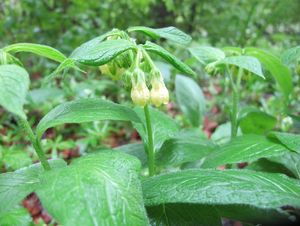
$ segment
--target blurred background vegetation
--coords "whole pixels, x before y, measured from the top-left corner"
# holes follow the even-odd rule
[[[0,4],[0,22],[1,46],[17,42],[32,42],[50,45],[66,53],[70,52],[80,44],[113,28],[125,29],[130,26],[141,25],[153,27],[175,26],[192,35],[194,40],[213,45],[229,45],[246,46],[253,45],[267,48],[274,46],[282,48],[300,43],[300,0],[228,0],[224,1],[214,0],[134,0],[130,1],[124,0],[107,0],[103,1],[85,0],[2,0]]]

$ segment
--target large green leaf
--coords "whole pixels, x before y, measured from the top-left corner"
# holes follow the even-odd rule
[[[226,164],[235,163],[246,162],[250,162],[264,157],[277,156],[290,151],[284,146],[267,139],[263,136],[255,135],[245,135],[236,138],[219,148],[218,148],[207,157],[203,163],[202,167],[207,168],[211,168]]]
[[[177,69],[183,73],[190,75],[195,75],[195,73],[191,68],[176,57],[160,46],[148,41],[142,46],[149,52],[151,52],[158,55],[174,66]]]
[[[30,215],[26,209],[24,208],[18,207],[18,208],[10,210],[2,215],[0,215],[0,225],[3,226],[32,226],[32,219]]]
[[[169,173],[145,179],[143,182],[143,189],[145,205],[150,206],[158,205],[166,203],[189,203],[215,205],[229,205],[233,204],[248,205],[260,208],[279,208],[283,206],[291,206],[300,207],[300,182],[281,174],[275,174],[249,171],[247,170],[233,170],[195,169]]]
[[[206,65],[213,62],[219,61],[225,58],[225,53],[221,50],[217,48],[205,46],[195,46],[197,47],[189,48],[190,53],[201,63],[201,64]]]
[[[300,154],[300,135],[296,134],[287,133],[279,132],[272,132],[268,134],[271,137],[275,137],[277,139],[284,145],[291,150],[296,152]]]
[[[151,108],[149,108],[153,134],[153,138],[154,146],[155,150],[158,150],[166,139],[168,139],[175,135],[179,130],[179,127],[173,119],[158,110]],[[146,130],[146,124],[144,112],[142,108],[136,108],[135,110],[139,117],[142,123],[135,123],[134,121],[134,126],[137,130],[141,137],[144,142],[144,143],[148,143],[148,136]]]
[[[167,204],[158,206],[148,207],[147,209],[148,215],[150,219],[150,224],[153,226],[166,226],[170,225],[175,226],[210,226],[212,225],[217,226],[221,226],[221,220],[218,213],[214,207],[202,205],[190,204],[183,204],[180,203],[176,204]]]
[[[156,156],[157,160],[157,164],[163,166],[177,166],[187,162],[195,161],[207,156],[215,147],[212,142],[205,138],[200,137],[196,134],[192,134],[188,132],[180,132],[173,138],[166,140],[163,144]]]
[[[66,58],[66,56],[59,51],[49,46],[31,43],[17,43],[5,47],[4,50],[4,51],[12,53],[24,52],[28,52],[36,54],[40,56],[45,57],[58,62],[63,62]]]
[[[300,46],[296,46],[298,47],[294,47],[283,52],[281,59],[284,64],[288,66],[290,66],[296,63],[300,58]]]
[[[134,156],[140,160],[142,164],[142,166],[146,166],[147,162],[147,156],[145,152],[144,145],[141,143],[131,143],[133,144],[128,144],[124,145],[114,148],[114,149]]]
[[[139,118],[134,111],[127,107],[105,100],[97,98],[90,98],[86,99],[81,99],[69,102],[64,103],[51,110],[47,115],[42,118],[37,127],[37,136],[40,138],[46,129],[62,124],[69,123],[79,123],[96,121],[105,120],[114,120],[127,121],[140,122]]]
[[[203,114],[204,114],[206,106],[205,105],[205,99],[202,91],[198,84],[190,78],[184,76],[178,75],[176,76],[175,85],[176,99],[178,103],[180,108],[190,121],[193,126],[195,127],[199,127],[202,123]]]
[[[288,97],[291,92],[293,87],[292,82],[292,78],[290,70],[286,66],[281,63],[280,59],[273,55],[263,50],[256,48],[245,48],[244,53],[245,55],[252,56],[258,59],[262,64],[265,69],[270,72],[275,79],[281,91],[282,91],[286,98],[288,98]]]
[[[155,39],[160,38],[158,37],[164,38],[177,43],[184,45],[186,45],[190,43],[192,39],[189,35],[183,32],[175,27],[168,27],[155,29],[153,28],[142,26],[133,26],[135,27],[131,27],[127,30],[130,32],[134,31],[139,32],[141,32]]]
[[[23,111],[23,107],[29,87],[30,79],[29,81],[29,76],[26,70],[16,65],[0,65],[0,91],[1,89],[0,98],[0,105],[1,105],[10,112],[22,118],[27,118]]]
[[[0,215],[7,212],[13,208],[23,199],[28,195],[35,190],[39,182],[39,175],[44,172],[40,164],[35,164],[28,167],[12,172],[0,174]],[[53,160],[49,162],[52,168],[64,167],[67,164],[62,160]],[[5,205],[1,204],[5,203]]]
[[[263,74],[261,65],[259,61],[254,57],[248,56],[229,56],[231,57],[227,57],[217,62],[217,65],[233,65],[243,69],[252,73],[262,78],[265,78]]]
[[[244,134],[263,134],[275,128],[277,122],[276,118],[264,112],[260,111],[256,109],[247,109],[247,111],[242,112],[240,117],[239,118],[239,126]]]
[[[99,66],[107,63],[113,59],[120,54],[130,49],[133,49],[137,47],[134,43],[127,40],[122,39],[118,39],[116,40],[109,40],[101,42],[93,43],[94,45],[88,44],[90,45],[83,45],[79,47],[71,54],[70,58],[75,60],[78,62],[86,65]]]
[[[48,171],[41,179],[41,185],[37,191],[43,205],[52,216],[61,224],[66,226],[99,225],[128,225],[143,226],[149,224],[144,207],[141,187],[138,175],[140,168],[140,164],[137,159],[129,155],[116,151],[103,151],[96,154],[92,154],[78,159],[66,168]]]

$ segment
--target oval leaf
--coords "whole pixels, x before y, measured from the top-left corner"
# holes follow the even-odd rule
[[[186,45],[190,43],[192,39],[189,35],[180,30],[175,27],[168,27],[155,29],[153,28],[142,26],[137,26],[133,27],[128,28],[128,32],[133,32],[133,31],[137,32],[141,32],[155,39],[160,38],[158,37],[164,38],[171,41],[184,45]]]
[[[185,73],[189,75],[195,75],[195,73],[191,68],[176,57],[160,46],[148,41],[142,46],[149,52],[151,52],[156,54],[163,58],[177,69],[183,73]]]
[[[212,142],[205,138],[200,137],[196,134],[192,134],[189,132],[180,132],[173,138],[166,140],[163,144],[156,156],[157,160],[157,164],[161,166],[178,166],[184,163],[191,162],[195,161],[207,156],[215,147]]]
[[[29,88],[29,82],[30,84],[29,76],[26,70],[16,65],[0,65],[0,91],[1,89],[0,97],[0,105],[1,105],[10,112],[22,118],[27,118],[23,111],[23,106],[26,100],[26,96]]]
[[[125,121],[140,122],[139,118],[134,111],[127,107],[105,100],[97,98],[89,98],[87,99],[82,99],[64,103],[51,110],[47,115],[42,118],[37,127],[37,137],[41,138],[42,135],[48,128],[67,123],[80,123],[96,121],[105,120],[116,120]]]
[[[293,87],[292,82],[292,78],[290,70],[283,64],[281,63],[280,59],[273,55],[267,52],[257,48],[245,48],[244,52],[246,56],[247,55],[252,56],[258,59],[262,64],[264,68],[270,72],[276,81],[281,91],[282,91],[286,98],[288,98],[288,97],[291,92]]]
[[[35,191],[36,188],[39,183],[39,179],[38,178],[40,174],[44,172],[44,171],[40,164],[35,164],[28,167],[20,169],[14,172],[5,173],[0,175],[0,203],[5,203],[5,205],[0,205],[0,215],[12,209],[23,200],[26,196]],[[63,167],[67,164],[62,160],[51,160],[49,162],[52,168],[56,168]]]
[[[178,75],[176,77],[175,83],[175,87],[176,99],[182,112],[186,115],[189,120],[194,127],[198,127],[202,124],[202,120],[205,110],[206,106],[205,105],[205,99],[202,91],[198,84],[193,80],[190,78],[184,76]]]
[[[232,57],[227,57],[217,63],[217,65],[223,65],[221,64],[229,65],[233,65],[243,69],[252,73],[262,78],[265,78],[263,74],[261,65],[259,61],[254,57],[248,56],[230,56]]]
[[[300,154],[300,135],[296,134],[287,133],[279,132],[272,132],[268,134],[271,137],[275,137],[277,139],[284,145],[291,150],[296,152]]]
[[[40,56],[45,57],[50,59],[61,63],[62,62],[66,59],[66,56],[59,51],[49,46],[37,44],[29,43],[17,43],[5,47],[4,50],[4,51],[12,53],[24,52],[28,52],[33,53]]]
[[[143,189],[145,205],[148,206],[158,205],[166,203],[187,203],[217,205],[226,205],[233,204],[248,205],[260,208],[278,208],[289,205],[289,206],[300,207],[300,181],[289,178],[286,175],[256,172],[245,170],[218,170],[210,169],[208,170],[200,169],[169,173],[148,178],[143,181]]]
[[[41,179],[41,185],[37,191],[43,205],[56,220],[61,224],[67,226],[98,225],[110,226],[115,225],[141,226],[148,225],[148,221],[144,207],[141,187],[138,174],[140,169],[140,163],[136,158],[116,151],[101,151],[100,153],[88,155],[80,158],[67,167],[60,169],[48,171]]]
[[[87,65],[95,66],[99,66],[107,63],[113,59],[120,54],[130,49],[132,49],[137,48],[135,44],[127,40],[122,39],[119,39],[115,40],[109,40],[101,42],[93,42],[92,44],[84,45],[83,45],[79,47],[71,54],[70,58],[75,60],[80,63]]]
[[[277,122],[276,118],[264,112],[260,111],[256,109],[249,109],[249,111],[244,113],[243,115],[239,120],[239,126],[244,134],[263,134],[275,128]]]
[[[153,135],[153,141],[155,150],[158,150],[160,148],[164,141],[170,138],[176,134],[179,130],[179,127],[174,120],[167,115],[160,111],[152,108],[149,108],[152,127]],[[139,123],[134,122],[133,124],[135,128],[136,128],[144,143],[148,143],[148,136],[145,129],[146,128],[146,122],[144,113],[143,109],[139,108],[136,108],[135,110],[139,117],[141,122]]]
[[[236,138],[221,147],[218,148],[207,157],[203,163],[202,167],[207,168],[211,168],[227,164],[244,162],[253,161],[264,157],[277,156],[290,151],[282,145],[275,143],[268,139],[263,136],[255,135],[245,135]]]
[[[225,53],[221,50],[217,48],[205,46],[201,46],[197,47],[189,48],[190,53],[198,60],[201,64],[206,65],[213,62],[218,61],[219,61],[225,58]]]

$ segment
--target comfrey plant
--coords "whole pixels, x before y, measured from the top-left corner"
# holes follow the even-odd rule
[[[160,71],[153,62],[150,54],[160,56],[182,73],[189,75],[195,75],[192,69],[162,47],[149,41],[145,43],[139,43],[128,35],[134,32],[144,34],[154,39],[163,38],[181,45],[187,45],[191,40],[190,36],[173,27],[155,29],[141,26],[130,28],[126,31],[114,30],[80,45],[69,57],[50,47],[36,44],[20,43],[7,46],[1,50],[0,83],[0,104],[17,118],[19,124],[28,136],[39,158],[41,163],[0,175],[0,225],[15,225],[12,220],[18,213],[20,201],[34,191],[40,199],[43,206],[52,216],[55,221],[62,225],[195,225],[221,225],[221,217],[252,223],[266,223],[291,222],[296,220],[297,210],[300,206],[300,186],[298,169],[299,151],[297,135],[274,132],[268,135],[248,134],[236,137],[238,109],[233,111],[232,119],[235,124],[231,141],[223,146],[217,145],[194,129],[181,130],[173,119],[149,105],[159,106],[169,102],[169,94]],[[83,65],[99,68],[102,73],[122,81],[131,88],[131,100],[137,107],[133,108],[98,98],[79,99],[60,104],[44,116],[33,131],[23,108],[30,81],[29,76],[22,64],[13,54],[19,52],[30,52],[50,59],[60,63],[56,70],[46,79],[49,80],[67,68],[79,69]],[[67,123],[82,123],[103,120],[130,121],[142,138],[142,143],[125,145],[112,150],[103,150],[80,157],[68,165],[61,159],[47,160],[41,140],[45,131],[50,128]],[[195,127],[199,126],[199,119],[203,113],[199,99],[203,99],[200,88],[192,79],[182,76],[176,76],[176,96]],[[220,170],[216,169],[220,165],[233,164],[247,161],[253,168]],[[245,66],[249,59],[244,58],[244,63],[234,64],[240,68],[263,75],[259,62],[251,66]],[[221,55],[223,68],[229,67],[238,60]],[[281,168],[270,171],[267,165],[282,164]],[[237,78],[239,84],[242,71]],[[238,101],[233,101],[236,108]],[[288,172],[282,171],[283,166]],[[221,63],[221,58],[215,65]]]

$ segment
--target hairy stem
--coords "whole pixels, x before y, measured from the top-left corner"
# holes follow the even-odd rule
[[[46,170],[50,170],[51,168],[47,160],[40,143],[33,132],[31,127],[26,119],[19,118],[18,122],[19,122],[20,125],[28,135],[31,142],[38,156],[43,168]]]
[[[155,175],[155,153],[153,141],[153,134],[151,122],[150,114],[148,105],[145,105],[144,110],[145,117],[146,121],[146,125],[148,137],[148,144],[147,149],[148,159],[148,163],[149,175],[151,176]]]

